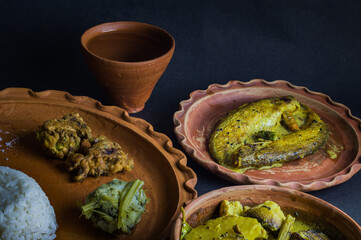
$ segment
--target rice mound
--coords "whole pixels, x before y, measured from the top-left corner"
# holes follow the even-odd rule
[[[39,185],[34,179],[19,171],[6,167],[0,166],[0,239],[5,240],[50,240],[55,239],[57,226],[54,210],[45,194]]]

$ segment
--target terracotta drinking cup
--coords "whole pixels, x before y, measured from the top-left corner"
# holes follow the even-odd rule
[[[81,38],[82,51],[86,61],[92,73],[112,104],[118,105],[131,113],[139,112],[143,109],[146,102],[149,98],[155,85],[164,72],[172,57],[174,52],[175,44],[174,38],[166,31],[158,27],[144,23],[122,21],[124,22],[113,22],[101,24],[93,27],[84,32]]]

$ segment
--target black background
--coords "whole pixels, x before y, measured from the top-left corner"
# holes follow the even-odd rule
[[[176,40],[175,53],[166,71],[157,84],[144,110],[131,116],[143,118],[152,124],[155,130],[167,134],[172,140],[176,148],[181,149],[174,135],[173,115],[178,109],[179,102],[189,98],[189,93],[198,89],[205,89],[212,83],[224,84],[231,80],[249,81],[254,78],[262,78],[269,81],[280,79],[288,81],[297,86],[305,86],[311,90],[329,95],[332,100],[343,104],[350,108],[354,116],[361,118],[360,78],[361,70],[361,1],[262,1],[210,0],[188,1],[184,0],[174,1],[79,0],[73,1],[60,0],[52,1],[48,0],[26,1],[2,1],[0,18],[1,22],[0,88],[15,87],[23,87],[38,91],[52,89],[66,91],[74,95],[85,95],[100,101],[105,105],[109,104],[90,73],[80,52],[80,36],[86,29],[101,23],[113,21],[138,21],[156,25],[170,32]],[[361,220],[361,172],[348,181],[338,186],[310,193],[327,201],[343,210],[360,224]],[[213,189],[233,185],[206,171],[189,158],[189,166],[193,168],[199,177],[196,189],[200,195]]]

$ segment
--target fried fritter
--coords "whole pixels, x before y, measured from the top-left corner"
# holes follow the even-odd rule
[[[67,115],[66,115],[59,119],[53,119],[45,121],[38,131],[36,133],[36,137],[40,142],[43,148],[49,154],[55,157],[62,159],[70,154],[70,153],[75,152],[78,150],[81,144],[82,140],[86,139],[90,139],[92,135],[91,130],[83,120],[78,113],[72,113]]]
[[[113,174],[124,170],[129,172],[133,167],[133,159],[128,158],[127,154],[123,152],[119,144],[109,140],[104,136],[101,135],[96,138],[93,138],[90,142],[91,146],[84,151],[84,154],[80,153],[71,153],[66,161],[66,166],[69,172],[73,171],[77,172],[77,176],[75,178],[76,181],[83,181],[88,175],[90,176],[97,177],[103,175]]]

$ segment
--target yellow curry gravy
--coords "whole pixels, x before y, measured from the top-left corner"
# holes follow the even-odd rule
[[[242,172],[251,169],[265,169],[280,166],[284,163],[310,155],[320,149],[326,142],[329,136],[328,127],[320,117],[306,105],[299,103],[292,95],[279,98],[268,98],[244,104],[239,107],[222,118],[212,133],[209,140],[209,149],[212,156],[218,163],[229,168]],[[339,148],[329,151],[330,156],[334,157],[339,153]]]

